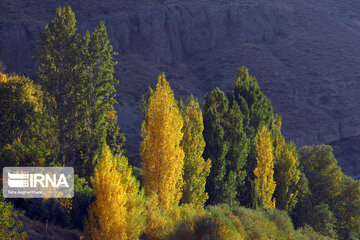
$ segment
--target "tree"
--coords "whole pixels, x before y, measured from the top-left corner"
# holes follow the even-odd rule
[[[257,166],[254,171],[255,178],[256,190],[259,195],[259,204],[264,208],[275,208],[275,203],[276,201],[273,197],[273,195],[276,185],[273,179],[274,171],[274,165],[273,148],[270,133],[266,126],[264,124],[260,129],[256,138]]]
[[[57,144],[56,137],[56,131],[53,127],[54,122],[49,113],[49,109],[45,107],[45,103],[48,99],[46,94],[41,89],[39,85],[34,84],[31,79],[14,75],[8,75],[0,73],[0,133],[0,166],[16,166],[20,164],[29,166],[34,165],[41,165],[40,162],[45,163],[45,157],[49,161],[50,155],[55,153]]]
[[[301,167],[309,181],[310,190],[313,195],[313,199],[314,203],[319,204],[323,202],[329,205],[331,210],[333,205],[336,200],[341,194],[341,189],[342,175],[341,168],[338,166],[337,161],[333,155],[331,146],[325,145],[320,145],[318,146],[305,146],[300,149],[299,153],[300,157],[300,161]]]
[[[301,173],[298,167],[299,163],[295,144],[292,142],[289,144],[286,143],[284,138],[281,133],[281,118],[277,115],[274,120],[273,127],[274,149],[275,164],[274,173],[274,178],[276,185],[274,196],[276,199],[276,207],[279,209],[286,210],[289,214],[295,206],[297,202],[298,190],[297,192],[296,186],[300,178]]]
[[[22,239],[26,239],[28,235],[25,231],[21,231],[23,225],[22,223],[18,218],[24,214],[24,212],[22,212],[15,210],[14,209],[12,204],[7,202],[0,195],[0,210],[1,214],[0,221],[0,239],[17,240]]]
[[[119,83],[113,76],[115,62],[112,57],[116,54],[109,42],[105,25],[102,21],[91,35],[87,32],[82,36],[76,32],[76,21],[75,16],[70,7],[57,9],[57,15],[45,28],[41,35],[40,44],[40,50],[38,54],[39,62],[39,76],[44,87],[55,100],[54,115],[57,120],[59,145],[59,154],[58,159],[62,164],[75,165],[80,175],[85,176],[91,175],[97,158],[105,144],[109,145],[114,154],[120,151],[119,145],[122,145],[124,138],[116,124],[117,119],[111,116],[114,111],[115,97],[115,85]]]
[[[87,170],[86,174],[91,174],[91,170],[94,165],[96,157],[95,157],[104,146],[104,144],[108,144],[107,139],[108,130],[110,123],[113,119],[108,117],[110,113],[115,111],[113,105],[117,103],[114,97],[115,91],[115,85],[119,83],[114,77],[114,65],[113,56],[116,54],[110,44],[104,22],[101,22],[98,27],[93,31],[91,38],[88,32],[83,37],[81,48],[82,73],[81,78],[81,86],[78,88],[81,92],[77,94],[79,105],[77,113],[81,115],[82,121],[78,123],[80,135],[78,152],[81,152],[85,157],[81,167]],[[118,131],[113,132],[115,135]]]
[[[218,88],[217,88],[209,94],[206,94],[202,105],[204,126],[204,131],[203,133],[206,144],[203,156],[212,160],[212,165],[209,176],[206,183],[206,190],[209,194],[208,204],[229,203],[234,204],[236,193],[236,188],[230,189],[232,188],[224,186],[226,182],[235,182],[236,177],[233,173],[230,177],[226,175],[227,167],[226,156],[229,149],[228,143],[226,141],[226,133],[224,126],[225,116],[228,110],[228,101],[224,93]]]
[[[96,199],[89,209],[89,216],[86,220],[85,225],[84,232],[86,239],[138,239],[145,227],[145,220],[142,215],[144,210],[144,192],[139,190],[139,183],[132,174],[132,170],[125,156],[120,155],[113,157],[108,146],[103,149],[102,157],[98,161],[94,176],[91,180],[94,190]]]
[[[256,165],[256,146],[255,139],[261,125],[264,124],[271,131],[273,118],[273,109],[270,100],[262,93],[255,77],[249,75],[248,68],[241,66],[237,74],[237,77],[230,92],[228,93],[229,103],[237,102],[243,115],[243,127],[250,142],[250,147],[247,159],[246,168],[247,175],[245,179],[245,185],[239,195],[241,196],[240,200],[243,205],[255,208],[257,203],[258,203],[254,180],[255,179],[254,172]]]
[[[79,104],[76,100],[76,92],[78,92],[76,81],[79,81],[81,72],[79,46],[80,39],[76,32],[76,23],[75,16],[70,7],[62,8],[59,7],[56,12],[56,17],[46,26],[44,31],[40,34],[40,49],[38,54],[39,62],[39,67],[38,72],[42,85],[49,94],[54,97],[56,104],[54,111],[57,121],[59,133],[58,137],[59,141],[59,155],[58,160],[63,164],[68,164],[70,160],[66,158],[66,149],[70,147],[69,142],[74,133],[73,120],[75,118],[70,116]]]
[[[184,152],[180,145],[183,135],[182,131],[183,121],[178,105],[174,97],[173,91],[171,89],[163,74],[159,76],[155,92],[149,99],[147,109],[147,118],[142,130],[141,157],[144,176],[145,195],[149,196],[153,193],[157,194],[159,199],[160,204],[165,210],[170,209],[174,206],[179,203],[182,195],[183,179]]]
[[[244,119],[239,106],[237,102],[233,102],[230,108],[225,117],[224,127],[226,132],[226,141],[229,145],[229,149],[226,156],[227,163],[227,167],[229,174],[235,174],[236,176],[235,184],[236,194],[236,202],[238,203],[241,198],[240,194],[241,190],[244,186],[245,182],[245,178],[247,174],[245,167],[246,167],[247,159],[250,148],[250,139],[248,139],[243,127],[243,121]]]
[[[339,239],[356,239],[360,237],[360,228],[359,224],[360,218],[360,186],[359,181],[351,178],[342,173],[341,168],[338,166],[337,161],[333,155],[331,146],[325,145],[321,145],[317,146],[304,146],[299,150],[300,164],[309,182],[309,189],[312,193],[311,200],[314,206],[318,206],[326,204],[330,213],[323,214],[324,211],[321,211],[321,216],[328,218],[332,213],[336,220],[336,224],[332,221],[328,221],[329,226],[325,225],[321,226],[326,231],[330,230],[334,228]],[[316,228],[316,222],[310,222],[316,218],[313,213],[306,219]],[[301,209],[297,209],[296,215],[300,215]]]
[[[191,95],[188,99],[187,107],[181,109],[184,122],[183,130],[183,137],[181,144],[185,154],[184,161],[184,188],[181,203],[187,203],[191,204],[196,208],[202,208],[208,198],[208,195],[205,191],[206,178],[208,177],[211,166],[211,159],[206,160],[202,157],[205,146],[205,141],[202,134],[204,129],[202,113],[197,100]]]

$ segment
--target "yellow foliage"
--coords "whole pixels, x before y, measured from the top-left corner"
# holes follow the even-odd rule
[[[183,178],[184,153],[180,145],[183,135],[181,130],[183,126],[183,120],[173,93],[163,73],[158,80],[156,90],[149,100],[147,108],[147,120],[142,132],[143,140],[141,144],[141,154],[144,179],[145,195],[150,196],[154,193],[158,195],[160,205],[165,209],[169,209],[178,204],[182,196]]]
[[[261,203],[264,208],[275,208],[275,199],[273,199],[273,194],[275,190],[276,185],[273,179],[274,171],[274,166],[273,147],[269,131],[265,125],[262,125],[256,138],[257,166],[254,171],[256,188]]]
[[[298,193],[295,189],[297,184],[300,179],[300,170],[298,169],[299,161],[297,157],[296,150],[296,146],[293,144],[286,144],[284,139],[281,137],[276,147],[275,152],[277,171],[276,179],[277,181],[277,191],[276,189],[277,197],[277,208],[285,210],[289,212],[294,208],[297,202],[297,197]],[[278,135],[274,138],[280,138]]]
[[[20,99],[17,99],[22,103],[23,103],[27,102],[34,105],[35,111],[40,112],[42,111],[42,103],[41,99],[43,94],[40,90],[40,86],[33,83],[33,81],[23,76],[14,75],[10,75],[4,74],[0,72],[0,85],[5,86],[11,87],[12,91],[19,91],[19,95]]]
[[[96,200],[89,210],[89,217],[85,223],[84,234],[87,239],[100,239],[98,240],[109,239],[119,240],[126,239],[138,239],[145,226],[144,220],[142,216],[144,209],[144,198],[142,190],[139,194],[139,183],[132,174],[132,169],[128,165],[127,159],[123,156],[113,157],[107,145],[103,151],[102,158],[98,160],[98,164],[95,170],[94,176],[91,180],[95,192]]]
[[[171,233],[174,229],[174,222],[170,215],[161,208],[157,194],[153,193],[151,196],[147,197],[147,200],[145,204],[145,210],[146,228],[144,232],[146,239],[163,239]]]

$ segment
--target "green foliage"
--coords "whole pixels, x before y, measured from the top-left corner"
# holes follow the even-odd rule
[[[233,102],[230,108],[225,117],[224,127],[226,134],[226,140],[229,147],[226,157],[228,167],[229,175],[233,174],[236,178],[235,179],[235,189],[237,202],[241,198],[240,194],[241,190],[244,186],[245,182],[245,178],[247,174],[245,167],[246,167],[247,159],[250,148],[250,141],[247,137],[245,132],[243,128],[243,123],[244,119],[239,106],[237,102]]]
[[[95,198],[93,189],[89,186],[89,184],[85,178],[79,178],[78,175],[75,175],[74,182],[74,196],[72,200],[72,207],[70,212],[71,222],[72,227],[79,229],[83,229],[83,221],[87,215],[87,211],[93,202]]]
[[[343,174],[334,157],[331,146],[321,145],[319,146],[306,146],[300,149],[300,163],[308,181],[308,190],[306,190],[306,184],[303,184],[303,190],[299,191],[299,203],[294,212],[295,220],[298,225],[308,224],[316,230],[325,234],[331,237],[336,237],[336,234],[339,239],[356,239],[360,238],[360,228],[359,224],[360,220],[360,186],[359,181],[353,179]],[[304,212],[302,211],[310,209]]]
[[[225,116],[228,110],[228,101],[224,93],[218,88],[217,88],[209,94],[206,94],[202,105],[204,124],[204,130],[203,134],[206,142],[206,146],[203,155],[205,159],[210,158],[212,161],[212,167],[206,185],[206,190],[209,194],[209,198],[208,203],[211,204],[226,203],[234,205],[236,194],[236,187],[230,188],[231,183],[235,182],[234,175],[227,175],[227,165],[226,158],[229,148],[226,138],[226,133],[223,124]]]
[[[202,212],[189,216],[186,221],[180,222],[177,226],[173,234],[169,235],[168,239],[195,239],[222,239],[226,240],[251,239],[277,239],[281,240],[316,239],[328,239],[325,237],[316,233],[309,226],[299,231],[295,230],[290,218],[285,211],[275,209],[269,210],[255,210],[242,207],[230,208],[225,205],[218,205],[216,206],[208,206],[205,212]]]
[[[23,225],[21,221],[18,219],[25,213],[15,210],[14,209],[12,204],[5,201],[1,195],[0,197],[0,214],[1,212],[0,221],[0,239],[16,240],[25,239],[28,237],[27,233],[21,230]]]
[[[51,162],[51,151],[45,148],[42,144],[34,145],[25,145],[20,142],[17,141],[12,145],[9,144],[3,147],[3,148],[0,152],[0,168],[8,166],[45,166]]]
[[[209,174],[211,166],[211,160],[206,161],[202,156],[205,146],[205,141],[202,133],[204,129],[202,114],[197,100],[191,95],[188,99],[188,103],[186,107],[181,107],[182,115],[184,121],[183,132],[183,137],[181,144],[185,154],[184,161],[184,177],[183,175],[184,182],[183,195],[181,201],[182,204],[186,203],[193,204],[195,208],[202,208],[208,198],[208,195],[205,191],[206,178]]]
[[[274,173],[274,179],[277,184],[275,189],[274,196],[276,199],[276,207],[280,209],[285,210],[289,213],[293,210],[296,205],[298,201],[298,194],[297,185],[299,181],[301,172],[300,173],[298,156],[296,146],[292,141],[289,145],[286,143],[284,138],[281,133],[281,118],[276,115],[273,125],[273,132],[272,130],[274,149],[275,164]]]
[[[301,148],[299,152],[300,156],[300,161],[301,167],[309,181],[309,186],[316,204],[324,202],[332,206],[335,201],[337,197],[341,195],[341,187],[342,175],[341,168],[338,166],[337,161],[334,157],[332,153],[332,148],[327,145],[321,145],[312,147],[306,146]]]
[[[44,31],[40,34],[40,49],[38,54],[39,64],[38,72],[42,85],[49,94],[54,97],[55,102],[54,111],[57,121],[57,127],[59,131],[59,155],[58,160],[63,164],[70,164],[70,159],[66,157],[66,151],[71,155],[70,151],[71,147],[70,140],[73,139],[75,132],[74,126],[75,122],[74,111],[78,109],[78,104],[76,96],[78,86],[77,82],[80,77],[81,68],[80,63],[79,45],[80,39],[76,32],[76,23],[75,16],[70,7],[58,8],[56,12],[56,17],[46,26]]]
[[[19,164],[26,166],[40,166],[45,164],[45,158],[49,164],[52,155],[56,152],[56,147],[57,143],[55,138],[56,130],[52,128],[53,124],[53,120],[44,104],[48,99],[46,93],[42,92],[39,85],[34,84],[32,80],[14,75],[7,75],[0,73],[0,95],[1,93],[0,103],[0,167],[11,166],[19,166]]]
[[[110,44],[104,22],[101,22],[91,35],[87,32],[83,37],[80,48],[80,54],[81,80],[78,88],[77,101],[79,104],[77,111],[81,119],[78,126],[79,138],[79,148],[77,151],[82,153],[84,160],[78,166],[79,169],[85,169],[85,173],[81,174],[84,176],[91,174],[96,161],[96,155],[99,155],[101,150],[108,139],[114,154],[114,152],[118,154],[122,144],[120,134],[120,130],[116,123],[117,120],[114,108],[115,100],[114,95],[116,91],[115,86],[119,82],[113,77],[115,63],[112,58],[116,54]],[[108,133],[113,134],[107,137]]]
[[[314,231],[312,227],[308,225],[305,225],[305,226],[298,229],[298,230],[303,237],[298,239],[318,240],[330,240],[330,238],[322,235]]]
[[[240,198],[239,201],[244,205],[251,207],[256,207],[258,202],[257,198],[257,194],[254,181],[255,177],[253,172],[257,164],[256,157],[256,149],[255,138],[261,124],[264,124],[270,131],[272,128],[272,123],[274,114],[270,100],[262,93],[255,77],[249,75],[248,69],[242,65],[239,70],[231,91],[228,95],[229,101],[231,103],[236,101],[239,106],[244,118],[243,123],[243,128],[246,133],[250,143],[250,147],[247,159],[246,168],[247,175],[245,179],[245,186],[239,194]]]
[[[91,35],[87,32],[83,37],[77,33],[75,16],[70,7],[57,9],[56,16],[46,27],[40,38],[40,49],[38,54],[39,64],[39,76],[44,87],[54,99],[53,113],[57,121],[59,148],[59,154],[58,159],[62,164],[75,165],[80,176],[88,176],[92,174],[97,157],[106,142],[115,154],[120,152],[121,146],[125,139],[119,128],[116,124],[117,120],[114,106],[116,102],[114,98],[115,86],[118,82],[113,76],[115,63],[112,59],[115,54],[109,41],[105,25],[102,21]]]
[[[0,96],[1,94],[0,103],[0,149],[1,149],[8,144],[13,145],[15,142],[22,143],[27,146],[41,144],[48,149],[57,144],[54,140],[55,131],[52,128],[52,120],[44,103],[48,100],[46,94],[41,90],[39,85],[34,84],[33,81],[28,78],[22,77],[15,75],[8,75],[0,73]]]

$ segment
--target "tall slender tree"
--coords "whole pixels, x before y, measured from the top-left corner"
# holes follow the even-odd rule
[[[143,140],[141,144],[141,155],[144,178],[145,195],[149,196],[154,193],[157,194],[161,206],[166,210],[170,209],[177,204],[178,204],[182,196],[183,178],[184,152],[180,145],[183,135],[182,131],[183,121],[178,105],[174,97],[173,91],[171,89],[163,74],[159,76],[157,85],[155,91],[148,101],[147,112],[147,118],[142,130]]]
[[[273,179],[274,171],[274,166],[273,147],[269,130],[267,128],[264,124],[260,129],[256,138],[257,166],[254,171],[255,177],[255,184],[256,188],[259,198],[259,205],[265,208],[275,208],[275,204],[276,200],[272,197],[275,190],[276,184]]]
[[[245,181],[245,185],[241,190],[239,197],[240,202],[245,206],[256,208],[258,202],[254,179],[255,179],[254,172],[257,163],[256,158],[256,144],[255,140],[257,132],[259,131],[262,124],[265,124],[268,129],[271,130],[273,118],[273,109],[270,100],[262,93],[257,81],[257,79],[249,74],[248,68],[241,66],[237,74],[237,77],[230,92],[228,93],[229,102],[237,102],[240,108],[244,118],[243,125],[244,131],[245,131],[250,142],[250,147],[245,167],[247,174]]]
[[[275,162],[274,173],[274,178],[276,185],[274,196],[276,199],[276,207],[280,209],[285,210],[289,213],[294,209],[298,200],[298,194],[297,185],[300,179],[300,175],[301,173],[298,167],[299,163],[295,144],[292,142],[289,144],[286,143],[284,138],[281,133],[281,119],[278,115],[274,119],[273,128],[272,135],[273,133],[274,151]]]
[[[41,33],[39,56],[39,75],[43,86],[54,99],[55,104],[54,113],[58,123],[59,155],[58,160],[64,164],[75,165],[80,176],[88,176],[92,174],[97,156],[107,142],[113,152],[120,152],[120,147],[125,139],[116,123],[117,119],[114,115],[115,93],[115,85],[119,82],[113,77],[115,62],[112,57],[116,54],[109,42],[105,25],[102,21],[91,35],[88,31],[83,37],[76,33],[76,21],[75,16],[70,7],[57,8],[56,17],[46,26],[45,31]]]
[[[83,68],[79,90],[81,91],[78,95],[79,108],[77,112],[82,115],[81,117],[82,121],[78,124],[78,126],[81,137],[80,141],[81,145],[79,150],[85,157],[83,165],[83,169],[92,169],[94,165],[95,157],[106,143],[107,137],[107,131],[109,127],[109,122],[112,118],[108,117],[110,113],[114,111],[114,105],[116,101],[114,98],[115,91],[115,86],[119,82],[113,77],[115,63],[113,59],[115,52],[110,44],[104,22],[101,22],[91,35],[87,32],[83,38],[81,49],[81,58],[83,62]]]
[[[57,117],[59,133],[59,155],[58,160],[64,164],[68,164],[69,160],[66,156],[66,151],[70,144],[68,142],[72,135],[74,129],[71,129],[71,117],[72,109],[78,105],[76,98],[76,83],[80,78],[78,69],[81,69],[81,64],[79,50],[79,37],[76,33],[76,21],[74,12],[68,7],[60,8],[56,10],[56,17],[45,27],[45,31],[42,32],[40,36],[39,65],[38,73],[43,87],[53,96],[56,103],[55,112]]]
[[[205,191],[206,178],[209,174],[211,166],[211,161],[209,158],[206,162],[202,155],[205,147],[205,141],[202,133],[204,129],[202,113],[197,100],[191,95],[188,99],[186,107],[181,108],[184,121],[183,132],[183,137],[181,144],[185,154],[184,161],[184,186],[183,195],[181,201],[183,203],[187,203],[191,204],[196,208],[202,208],[208,198],[208,195]]]
[[[233,195],[236,189],[225,186],[225,182],[235,182],[235,175],[227,176],[226,172],[227,172],[226,156],[230,147],[226,141],[226,133],[224,127],[225,116],[228,111],[229,106],[228,101],[224,93],[218,88],[217,88],[209,94],[206,94],[203,103],[202,108],[204,116],[204,131],[203,133],[206,144],[204,152],[204,158],[210,158],[212,161],[212,167],[206,185],[206,190],[209,194],[208,204],[228,203],[234,200]]]
[[[227,114],[225,120],[224,124],[226,133],[226,140],[229,145],[229,150],[226,156],[228,173],[229,172],[236,175],[235,188],[236,186],[236,202],[238,205],[240,197],[241,190],[244,186],[245,182],[245,178],[247,175],[246,168],[247,158],[249,153],[250,147],[250,141],[247,136],[243,127],[243,115],[238,104],[234,101]]]

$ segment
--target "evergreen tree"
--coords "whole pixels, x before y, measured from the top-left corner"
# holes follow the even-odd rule
[[[197,100],[191,95],[188,99],[188,103],[186,107],[181,107],[184,123],[183,130],[183,137],[181,144],[185,154],[184,161],[184,188],[181,203],[187,203],[191,204],[196,208],[202,208],[208,198],[208,195],[205,191],[206,178],[209,174],[211,166],[211,162],[208,158],[206,162],[202,156],[205,146],[205,141],[202,134],[204,129],[202,113]]]
[[[132,174],[132,169],[128,164],[127,158],[121,155],[113,157],[108,146],[106,146],[95,170],[95,174],[91,181],[94,189],[96,200],[91,206],[89,210],[89,216],[85,222],[84,234],[87,239],[134,239],[138,239],[145,227],[145,220],[142,215],[144,211],[144,192],[139,190],[140,184]]]
[[[180,145],[183,135],[182,131],[183,121],[178,105],[174,97],[173,91],[171,89],[163,74],[159,76],[158,82],[155,91],[148,101],[147,116],[142,131],[143,140],[141,144],[141,154],[144,177],[145,194],[149,196],[154,193],[158,195],[159,201],[164,210],[170,209],[179,203],[182,195],[183,179],[184,152]]]
[[[275,208],[275,198],[274,200],[273,195],[276,185],[273,179],[274,171],[274,167],[273,148],[270,133],[266,126],[264,124],[260,129],[256,138],[257,166],[254,171],[255,177],[256,190],[259,195],[259,204],[264,208]]]

